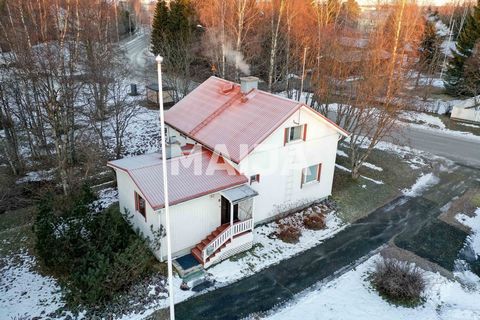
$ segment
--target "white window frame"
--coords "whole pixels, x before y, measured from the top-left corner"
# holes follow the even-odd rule
[[[292,142],[299,141],[303,140],[304,130],[304,124],[290,127],[287,128],[287,132],[286,143],[290,143]],[[298,138],[292,139],[291,140],[292,130],[292,129],[296,128],[300,128],[300,132]]]
[[[321,178],[321,163],[317,164],[315,164],[307,167],[302,170],[302,186],[305,185],[316,183],[320,182]],[[312,176],[314,175],[308,175],[308,172],[310,168],[314,168],[312,167],[316,168],[315,170],[315,174],[313,179],[307,181],[307,178]]]

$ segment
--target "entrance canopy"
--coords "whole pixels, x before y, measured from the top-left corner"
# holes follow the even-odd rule
[[[242,185],[237,187],[227,190],[221,192],[221,195],[227,199],[230,203],[235,204],[236,204],[244,200],[257,196],[258,194],[256,191],[247,185]]]

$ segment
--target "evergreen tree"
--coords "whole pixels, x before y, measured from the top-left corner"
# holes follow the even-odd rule
[[[165,1],[163,0],[159,0],[156,5],[153,19],[152,23],[151,42],[151,52],[156,55],[163,54],[162,49],[162,44],[166,39],[166,34],[168,29],[169,17],[169,11]]]
[[[423,66],[428,67],[434,64],[438,63],[441,41],[440,37],[437,35],[436,30],[434,23],[428,20],[425,20],[425,27],[420,46],[419,51],[420,49],[420,62]]]
[[[151,52],[155,54],[168,55],[167,51],[171,51],[173,48],[187,45],[192,39],[192,33],[194,29],[193,17],[194,13],[189,0],[178,0],[171,2],[168,7],[165,0],[159,0],[157,3],[152,24],[151,45]]]
[[[480,37],[480,0],[467,17],[465,25],[461,31],[456,44],[456,50],[452,50],[452,57],[449,61],[448,69],[444,79],[447,90],[454,95],[472,95],[472,92],[477,92],[480,87],[480,81],[475,84],[476,88],[471,88],[472,83],[472,79],[467,79],[467,75],[470,78],[473,76],[471,72],[465,73],[465,62],[471,57],[475,46]]]

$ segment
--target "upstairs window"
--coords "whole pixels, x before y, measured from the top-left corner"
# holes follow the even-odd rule
[[[306,130],[307,126],[305,123],[304,125],[300,125],[287,128],[285,130],[284,144],[286,144],[290,142],[301,140],[306,140]]]
[[[302,174],[302,185],[316,181],[320,181],[321,171],[321,164],[316,164],[303,169]]]
[[[256,183],[260,182],[260,176],[261,175],[258,174],[250,176],[250,184],[254,183],[252,182],[258,182]]]
[[[135,210],[139,213],[146,219],[146,203],[144,199],[136,192],[134,193],[135,199]]]

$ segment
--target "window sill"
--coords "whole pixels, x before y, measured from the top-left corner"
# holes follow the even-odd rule
[[[304,142],[304,140],[302,139],[296,139],[298,140],[293,140],[286,143],[285,146],[290,145],[298,144],[299,143]]]
[[[314,181],[304,182],[302,185],[302,187],[307,186],[319,184],[321,182],[318,180],[312,180]]]

